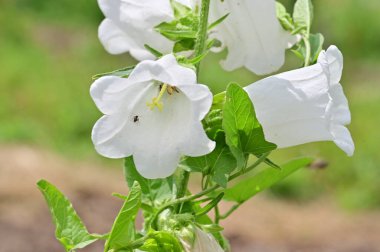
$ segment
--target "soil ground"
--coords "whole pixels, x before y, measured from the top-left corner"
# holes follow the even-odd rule
[[[26,146],[8,146],[0,146],[0,252],[56,252],[63,251],[59,244],[54,237],[54,228],[46,205],[35,184],[40,178],[46,178],[61,189],[71,200],[91,232],[103,233],[109,229],[122,203],[119,199],[111,196],[112,192],[126,193],[126,187],[124,183],[121,169],[107,169],[95,163],[71,161],[46,151]],[[258,197],[248,203],[232,215],[230,219],[224,223],[226,236],[231,240],[232,252],[368,252],[380,252],[380,212],[374,212],[348,213],[335,207],[329,200],[322,200],[305,205],[298,204],[262,197]],[[99,252],[103,250],[100,242],[83,251]]]

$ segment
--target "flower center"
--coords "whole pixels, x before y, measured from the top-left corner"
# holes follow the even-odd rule
[[[156,106],[160,112],[163,110],[163,102],[161,101],[163,96],[165,93],[166,91],[169,95],[173,95],[175,91],[176,92],[179,93],[178,89],[175,87],[171,86],[167,84],[161,84],[160,87],[160,91],[157,97],[154,97],[151,102],[147,102],[147,106],[153,111]]]

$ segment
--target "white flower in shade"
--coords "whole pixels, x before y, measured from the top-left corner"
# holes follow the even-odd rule
[[[132,56],[138,60],[153,59],[154,57],[150,52],[145,49],[144,45],[147,44],[164,53],[170,53],[174,43],[157,32],[154,28],[162,22],[168,22],[174,19],[174,15],[170,0],[98,0],[99,6],[106,18],[103,21],[99,27],[98,35],[101,42],[107,51],[112,54],[119,54],[129,52]],[[182,2],[187,0],[178,0]]]
[[[95,124],[92,134],[92,139],[96,149],[101,155],[111,158],[121,158],[133,155],[135,164],[141,175],[147,178],[162,178],[171,175],[178,165],[181,155],[192,156],[201,156],[209,153],[215,148],[215,143],[207,138],[203,128],[201,122],[210,109],[212,102],[212,94],[207,86],[197,84],[195,71],[179,65],[173,55],[167,55],[156,61],[147,60],[139,63],[128,78],[110,77],[103,77],[97,80],[92,84],[90,92],[92,97],[100,111],[105,115]]]
[[[207,233],[198,228],[194,228],[195,234],[195,239],[193,244],[188,243],[190,242],[185,242],[181,239],[182,245],[183,245],[186,252],[224,252],[224,251],[219,244],[212,234]]]
[[[224,1],[216,0],[211,2],[211,6],[210,11],[211,21],[215,21],[229,12],[229,16],[220,24],[216,28],[215,33],[210,35],[223,43],[222,49],[227,46],[228,50],[228,57],[221,63],[224,69],[230,71],[244,66],[251,71],[257,74],[268,74],[277,70],[284,64],[285,56],[285,50],[291,46],[297,41],[296,37],[291,35],[283,29],[276,16],[275,0],[232,0]]]
[[[318,63],[314,65],[300,69],[287,72],[272,76],[252,84],[245,88],[249,95],[254,105],[258,119],[263,127],[265,136],[267,140],[276,144],[281,148],[317,141],[333,141],[344,151],[350,156],[353,155],[355,147],[349,130],[344,126],[350,124],[351,118],[348,102],[344,94],[340,83],[343,67],[343,57],[338,48],[334,46],[330,46],[327,52],[322,51],[318,59]]]

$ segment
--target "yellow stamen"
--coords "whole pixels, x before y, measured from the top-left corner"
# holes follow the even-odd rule
[[[168,87],[168,84],[163,84],[161,88],[160,92],[158,96],[153,98],[151,103],[148,102],[147,105],[152,111],[156,106],[160,112],[161,111],[163,110],[163,103],[159,100],[161,100]]]

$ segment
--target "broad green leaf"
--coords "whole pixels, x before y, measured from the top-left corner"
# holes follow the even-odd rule
[[[136,168],[132,157],[127,157],[129,158],[125,158],[124,167],[124,174],[129,187],[132,187],[136,180],[140,184],[142,193],[142,197],[143,201],[148,201],[151,203],[155,204],[167,199],[170,199],[174,197],[176,188],[175,189],[175,184],[173,180],[173,177],[169,177],[164,179],[157,179],[153,180],[147,179],[141,176],[138,172]]]
[[[250,178],[244,180],[238,183],[232,187],[225,190],[225,194],[224,199],[230,201],[235,201],[239,203],[243,203],[257,194],[262,191],[269,188],[280,181],[289,176],[289,175],[311,163],[314,160],[311,158],[303,158],[294,160],[282,166],[280,170],[276,169],[266,169],[258,173],[254,176]]]
[[[276,2],[276,9],[277,17],[281,24],[285,30],[292,31],[294,30],[294,26],[292,17],[291,16],[287,11],[284,5],[278,2]]]
[[[311,1],[312,0],[297,0],[294,7],[293,18],[296,28],[304,27],[306,30],[308,35],[310,32],[310,28],[312,23],[313,17],[313,5]]]
[[[135,66],[131,66],[127,67],[113,71],[105,73],[98,74],[93,76],[92,79],[95,80],[105,76],[115,76],[125,78],[129,77],[129,76],[132,72],[134,70]]]
[[[38,187],[44,196],[51,212],[56,229],[55,233],[56,237],[64,247],[66,251],[73,251],[77,249],[83,248],[97,240],[97,238],[88,233],[86,228],[81,220],[75,211],[72,205],[69,201],[55,186],[44,180],[40,180],[37,184]]]
[[[236,167],[236,160],[234,156],[231,152],[228,146],[225,142],[225,136],[223,132],[219,132],[219,133],[216,139],[216,147],[213,152],[207,155],[200,157],[189,157],[182,163],[191,169],[191,171],[204,173],[202,174],[206,175],[210,175],[213,181],[223,187],[227,186],[229,176]]]
[[[160,232],[155,232],[151,234],[150,235],[151,238],[146,241],[143,246],[139,248],[140,251],[155,252],[180,252],[184,251],[182,246],[177,238],[172,234],[168,232],[162,231],[158,231]]]
[[[237,161],[238,168],[241,168],[245,166],[247,156],[250,154],[259,155],[269,152],[276,149],[276,145],[266,141],[264,135],[262,127],[256,117],[253,105],[248,95],[238,84],[232,83],[227,87],[226,99],[223,111],[223,126],[226,136],[226,141]]]
[[[170,22],[164,22],[160,24],[155,27],[155,30],[160,33],[164,36],[171,40],[176,42],[185,39],[196,39],[198,31],[198,19],[195,15],[191,14],[187,15],[187,16],[174,20]]]
[[[318,33],[316,34],[310,34],[309,39],[311,47],[311,62],[309,63],[313,64],[316,63],[319,55],[323,48],[324,41],[324,37],[322,34]]]
[[[136,217],[141,205],[141,188],[138,182],[135,182],[131,188],[128,197],[116,218],[111,231],[108,239],[105,245],[105,252],[107,252],[113,249],[117,250],[129,245],[129,243],[135,239],[136,232],[135,229],[135,221]]]

